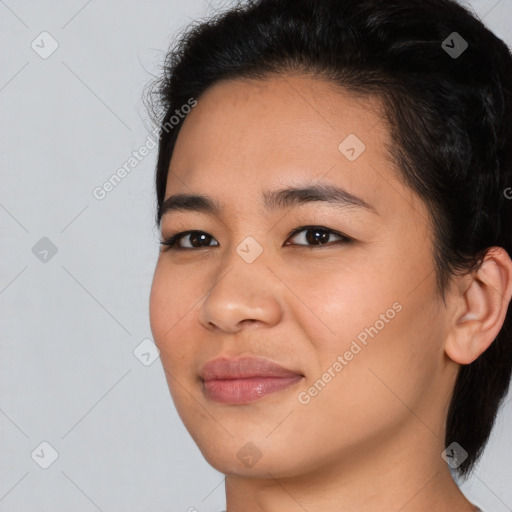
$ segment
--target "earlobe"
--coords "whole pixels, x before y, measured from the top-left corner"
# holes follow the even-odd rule
[[[445,343],[445,353],[454,361],[460,364],[470,364],[482,354],[492,343],[500,331],[505,319],[512,295],[512,261],[506,251],[498,246],[489,249],[479,269],[470,275],[466,275],[461,281],[464,285],[459,288],[460,294],[453,298],[455,311],[449,333]]]

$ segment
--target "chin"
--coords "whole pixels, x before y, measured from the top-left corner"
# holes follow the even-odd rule
[[[224,474],[233,474],[255,478],[269,478],[269,474],[275,478],[286,478],[293,477],[306,472],[312,468],[304,457],[304,452],[299,459],[294,443],[287,443],[283,445],[272,443],[270,438],[265,439],[266,435],[262,433],[260,441],[256,435],[252,437],[253,441],[248,441],[249,437],[243,438],[231,438],[226,434],[220,439],[211,436],[199,438],[192,436],[206,461],[215,469]]]

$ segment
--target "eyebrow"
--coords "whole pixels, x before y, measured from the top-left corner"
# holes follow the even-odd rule
[[[375,208],[361,198],[352,194],[343,188],[330,184],[322,184],[296,188],[287,188],[271,191],[262,191],[263,203],[267,211],[272,212],[276,210],[314,202],[324,202],[345,208],[357,208],[364,209],[374,214],[379,215]],[[193,194],[177,194],[169,196],[163,203],[160,217],[174,211],[191,211],[217,215],[221,214],[223,209],[219,202],[205,195]]]

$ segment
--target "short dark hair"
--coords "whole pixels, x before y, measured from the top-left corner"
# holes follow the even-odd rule
[[[500,246],[512,255],[512,200],[507,200],[506,191],[512,184],[512,55],[506,44],[492,33],[469,8],[450,0],[247,0],[189,27],[168,51],[160,78],[151,83],[146,98],[151,113],[158,123],[160,134],[156,175],[156,224],[160,224],[169,166],[176,140],[185,116],[180,116],[178,122],[169,122],[175,113],[192,98],[199,99],[206,89],[222,79],[264,78],[275,73],[294,71],[329,80],[357,95],[380,98],[393,141],[388,148],[404,182],[424,200],[429,209],[434,237],[433,249],[438,289],[444,300],[446,287],[452,276],[478,269],[489,247]],[[447,416],[445,447],[456,441],[467,451],[468,457],[455,471],[464,479],[468,477],[488,440],[500,405],[508,390],[512,369],[512,311],[509,305],[505,321],[499,334],[487,350],[471,364],[460,366]],[[450,53],[449,48],[464,48],[464,40],[468,46],[461,55]]]

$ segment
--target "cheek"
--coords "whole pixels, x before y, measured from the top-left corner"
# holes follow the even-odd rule
[[[168,387],[179,415],[182,416],[187,409],[187,405],[183,391],[183,386],[190,371],[189,367],[194,356],[191,344],[186,342],[186,336],[185,327],[187,318],[185,305],[189,303],[184,298],[174,279],[170,279],[168,273],[157,267],[152,284],[149,301],[150,325],[154,341],[160,351],[160,357]],[[182,418],[183,422],[187,418]]]
[[[389,318],[398,316],[392,306],[397,300],[398,295],[394,286],[374,268],[361,262],[351,265],[339,265],[323,273],[317,273],[314,280],[306,280],[303,275],[297,275],[293,280],[295,294],[300,297],[304,313],[295,316],[301,323],[306,336],[311,341],[324,364],[350,348],[351,341],[359,335],[362,342],[368,335],[365,330],[377,322],[381,323],[380,315],[388,313]]]
[[[188,343],[183,343],[185,333],[184,329],[194,308],[200,297],[199,293],[194,293],[195,287],[186,282],[186,278],[180,277],[177,272],[171,273],[165,269],[165,265],[159,263],[154,274],[149,301],[150,325],[154,341],[161,353],[161,357],[167,368],[180,367],[179,363],[187,357]]]
[[[161,268],[159,263],[156,268],[153,278],[149,300],[149,313],[151,329],[154,341],[161,350],[161,346],[166,331],[171,324],[168,317],[172,314],[172,305],[170,302],[171,296],[168,291]]]
[[[336,380],[331,388],[337,388],[336,396],[347,395],[346,399],[349,403],[355,391],[362,401],[375,404],[382,399],[380,392],[389,393],[386,384],[414,400],[421,387],[430,379],[440,361],[443,338],[436,295],[433,269],[427,257],[410,253],[406,262],[394,250],[388,254],[381,253],[377,263],[362,258],[353,266],[325,275],[308,288],[306,281],[297,280],[296,292],[317,316],[309,314],[302,319],[302,327],[313,347],[318,364],[311,368],[311,379],[315,380],[335,364],[339,355],[343,358],[343,370],[334,373],[345,376]]]
[[[424,402],[428,396],[437,362],[435,343],[431,342],[436,330],[430,314],[424,304],[405,301],[400,311],[393,309],[394,316],[389,314],[387,324],[383,319],[378,323],[376,313],[386,315],[388,301],[383,300],[364,322],[354,321],[350,315],[344,315],[337,324],[340,334],[335,342],[322,341],[317,337],[317,353],[320,357],[319,369],[309,375],[303,399],[309,398],[309,404],[298,407],[303,414],[297,416],[303,437],[316,439],[320,428],[324,439],[331,439],[333,447],[352,446],[380,439],[395,432],[399,425],[411,420],[411,411],[426,411]],[[434,416],[426,413],[418,413],[427,424],[435,425]]]
[[[155,274],[150,295],[150,322],[154,340],[160,351],[160,357],[169,391],[175,408],[181,420],[194,439],[197,444],[201,441],[195,436],[203,430],[198,426],[204,424],[209,425],[210,418],[204,418],[205,412],[197,406],[197,400],[191,400],[191,395],[197,391],[190,377],[195,377],[197,371],[193,364],[197,357],[198,347],[191,338],[191,320],[194,307],[200,297],[186,297],[191,293],[190,284],[182,283],[160,268]]]

